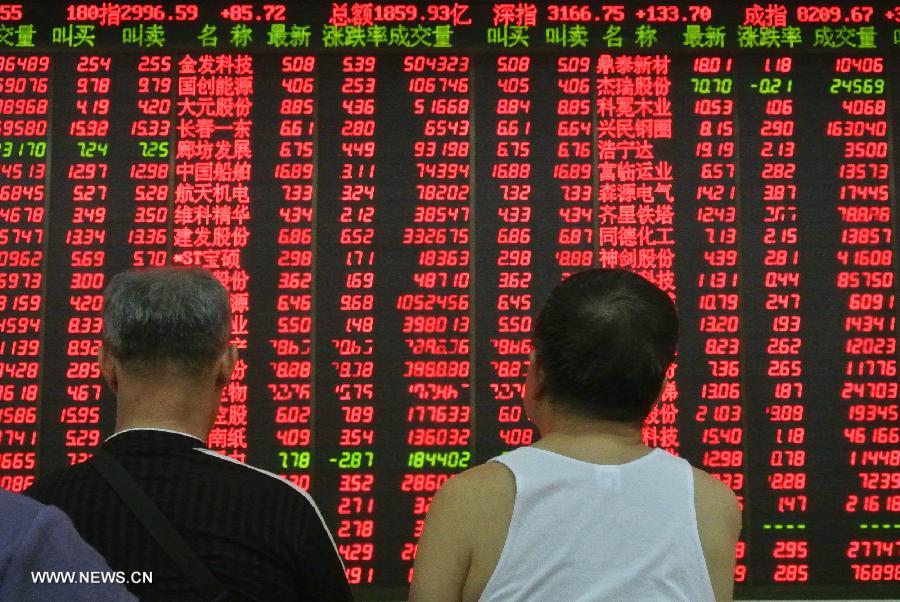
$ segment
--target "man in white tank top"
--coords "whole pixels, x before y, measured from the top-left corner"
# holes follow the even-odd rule
[[[591,269],[571,276],[555,288],[536,321],[533,351],[526,380],[525,410],[543,438],[531,447],[520,448],[452,478],[434,497],[419,544],[410,596],[411,601],[489,600],[582,601],[609,600],[731,600],[736,546],[742,517],[734,493],[723,483],[675,456],[642,445],[641,426],[660,394],[677,346],[678,319],[674,305],[667,294],[638,276],[623,270]]]

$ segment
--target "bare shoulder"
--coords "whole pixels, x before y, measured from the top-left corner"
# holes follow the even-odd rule
[[[720,601],[732,599],[732,593],[735,562],[735,547],[740,533],[742,520],[740,506],[732,489],[711,475],[697,468],[693,468],[694,480],[694,500],[699,538],[716,600]]]
[[[497,506],[504,506],[515,497],[515,480],[511,471],[504,465],[498,462],[488,462],[457,474],[445,483],[434,498],[434,503],[442,508],[452,507],[457,512],[465,514],[470,520],[479,516],[492,515]]]
[[[740,509],[738,501],[732,489],[723,482],[704,471],[692,466],[695,488],[695,504],[698,511],[698,520],[700,516],[700,510],[707,514],[715,516],[721,519],[729,519],[740,522]]]
[[[459,474],[447,481],[433,498],[419,543],[410,595],[411,601],[464,600],[477,599],[488,580],[500,554],[515,497],[514,477],[506,467],[496,462],[489,462]]]
[[[447,485],[452,485],[453,489],[460,492],[464,495],[470,495],[474,493],[498,492],[508,488],[514,488],[515,482],[512,472],[501,462],[489,461],[483,464],[469,469],[456,475],[448,481]]]

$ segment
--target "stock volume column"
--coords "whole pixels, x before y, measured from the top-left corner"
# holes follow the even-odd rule
[[[844,552],[846,571],[853,582],[896,583],[900,578],[900,539],[900,492],[900,433],[898,404],[896,298],[896,244],[890,194],[891,172],[886,72],[887,66],[883,57],[840,56],[833,59],[832,75],[827,81],[830,103],[838,109],[835,119],[828,121],[825,132],[837,154],[836,204],[837,215],[834,296],[843,308],[840,332],[831,351],[840,357],[840,400],[847,452],[841,463],[849,467],[844,482],[849,485],[841,500],[848,519]]]
[[[808,411],[804,389],[806,374],[804,357],[807,353],[801,311],[809,305],[802,298],[801,282],[810,278],[802,275],[801,244],[811,244],[810,230],[801,229],[800,200],[806,198],[799,188],[796,138],[798,130],[794,113],[805,108],[795,103],[795,70],[792,56],[763,58],[762,70],[752,72],[748,105],[763,109],[758,118],[747,119],[756,148],[748,147],[748,154],[758,158],[758,166],[745,171],[752,193],[746,194],[747,204],[747,241],[754,249],[743,254],[748,276],[743,287],[752,307],[747,308],[749,331],[746,338],[747,385],[743,394],[758,426],[753,435],[754,456],[750,470],[755,472],[750,492],[755,531],[751,534],[756,550],[755,578],[782,583],[807,582],[810,577],[810,549],[805,513],[810,509],[805,450]]]
[[[686,358],[705,358],[695,373],[687,376],[683,384],[684,399],[691,404],[683,408],[686,431],[683,440],[698,442],[698,452],[693,460],[733,489],[743,508],[745,487],[744,429],[742,420],[744,408],[741,402],[739,228],[736,170],[737,159],[736,104],[734,98],[732,57],[711,55],[693,58],[683,85],[691,89],[689,114],[694,134],[691,138],[694,161],[690,189],[685,189],[685,202],[692,198],[692,222],[680,231],[682,240],[693,241],[680,247],[685,295],[682,299],[682,316],[686,325],[680,349]],[[735,581],[740,584],[747,579],[746,544],[742,541],[738,543]]]
[[[471,465],[472,428],[470,338],[471,231],[468,224],[471,213],[471,141],[470,58],[465,56],[439,55],[431,56],[404,56],[401,65],[408,91],[406,107],[411,139],[400,139],[406,146],[406,161],[414,171],[396,197],[416,200],[402,207],[401,222],[404,226],[398,252],[404,273],[394,300],[402,323],[401,375],[404,389],[399,396],[407,401],[405,449],[407,462],[399,484],[401,504],[414,518],[397,529],[405,537],[400,555],[410,578],[414,549],[431,497],[449,476]]]
[[[530,236],[519,236],[520,228],[531,228],[533,216],[532,197],[532,118],[536,104],[532,99],[532,56],[499,56],[476,62],[477,112],[485,125],[479,132],[481,154],[476,162],[478,202],[475,206],[478,235],[476,261],[476,315],[482,316],[476,339],[476,402],[479,407],[476,448],[480,462],[511,448],[533,442],[533,431],[525,416],[521,401],[524,390],[524,377],[531,347],[534,265],[534,251]]]
[[[319,196],[323,201],[317,208],[316,296],[324,301],[317,306],[317,356],[320,368],[316,376],[316,411],[317,453],[314,491],[326,512],[336,512],[333,532],[351,584],[372,584],[376,577],[375,559],[380,548],[374,541],[382,526],[375,523],[378,509],[376,466],[381,468],[388,459],[385,454],[377,458],[376,437],[380,425],[386,406],[398,401],[385,396],[375,378],[390,367],[375,363],[382,317],[376,314],[379,304],[387,300],[375,297],[379,263],[377,222],[383,193],[378,182],[379,135],[384,131],[379,119],[380,99],[379,61],[373,56],[347,56],[319,58],[321,73],[339,73],[338,77],[320,79],[319,122],[335,128],[340,134],[319,140]],[[377,399],[388,402],[376,408]]]
[[[57,344],[47,350],[45,370],[46,382],[42,420],[45,430],[42,471],[84,461],[101,441],[101,397],[105,397],[97,357],[102,327],[102,292],[106,284],[107,245],[111,237],[108,231],[112,94],[121,81],[113,82],[111,57],[66,55],[59,57],[55,78],[54,141],[52,182],[54,214],[60,219],[51,222],[47,291],[59,291],[47,313],[47,331],[62,333]],[[102,420],[111,420],[111,414]]]
[[[49,125],[51,60],[49,56],[0,56],[0,165],[0,253],[0,370],[0,471],[0,487],[19,493],[33,483],[37,466],[38,416],[37,401],[41,393],[39,361],[43,345],[44,275],[48,264],[45,252],[48,191],[46,186]]]

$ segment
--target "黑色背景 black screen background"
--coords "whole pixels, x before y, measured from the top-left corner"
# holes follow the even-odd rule
[[[884,597],[900,579],[900,429],[898,425],[895,156],[900,10],[877,2],[816,5],[730,3],[618,5],[477,2],[184,4],[1,4],[0,38],[0,487],[21,492],[44,473],[84,460],[112,429],[114,404],[95,363],[101,329],[102,291],[112,274],[129,268],[173,264],[205,266],[224,282],[232,295],[234,339],[242,358],[227,391],[208,445],[310,489],[334,534],[350,580],[362,595],[405,595],[417,540],[431,496],[450,475],[537,438],[520,405],[534,315],[552,286],[567,274],[590,266],[625,267],[647,276],[675,298],[682,319],[680,352],[658,406],[643,429],[646,442],[679,454],[731,485],[744,506],[744,524],[735,577],[739,597]]]

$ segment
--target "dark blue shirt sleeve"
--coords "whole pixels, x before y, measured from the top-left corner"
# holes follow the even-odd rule
[[[0,569],[0,600],[40,601],[51,600],[65,600],[91,602],[120,601],[133,601],[137,600],[122,584],[128,575],[115,575],[101,556],[80,537],[68,517],[55,506],[43,506],[31,519],[30,524],[20,524],[16,530],[19,539],[17,543],[7,541],[4,547],[9,555],[3,559],[3,565]],[[68,583],[49,583],[47,573],[42,572],[54,572],[57,580],[66,579]]]

